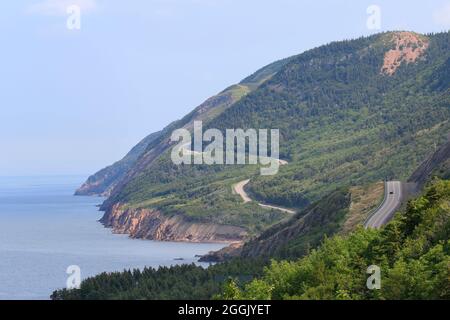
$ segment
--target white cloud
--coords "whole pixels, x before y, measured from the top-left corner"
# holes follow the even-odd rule
[[[435,11],[433,15],[433,19],[435,23],[441,26],[448,27],[450,27],[450,3]]]
[[[79,6],[83,14],[95,11],[98,7],[96,0],[44,0],[37,3],[28,6],[27,11],[28,13],[33,14],[49,16],[61,16],[67,14],[67,8],[73,5]]]

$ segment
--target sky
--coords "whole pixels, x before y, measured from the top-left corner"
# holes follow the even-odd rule
[[[409,30],[424,33],[446,31],[450,28],[450,0],[411,1],[357,0],[352,1],[322,0],[307,1],[291,0],[33,0],[0,1],[0,175],[8,176],[81,174],[88,175],[122,158],[138,141],[188,113],[207,98],[238,82],[258,69],[272,62],[330,42],[391,30]],[[380,10],[380,29],[368,28],[367,21],[373,14],[370,5],[376,5]],[[67,13],[67,8],[73,5],[80,9],[80,28],[68,28],[68,20],[73,22],[73,11]]]

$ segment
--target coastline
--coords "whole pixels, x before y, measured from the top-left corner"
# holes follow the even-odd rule
[[[228,245],[245,240],[248,235],[247,231],[241,227],[226,225],[188,221],[184,218],[179,216],[171,217],[167,217],[157,210],[147,209],[128,209],[123,204],[119,203],[112,206],[112,208],[104,212],[103,216],[99,221],[104,227],[112,229],[112,233],[121,234],[128,234],[130,238],[137,239],[177,242],[196,243],[205,243],[224,244]]]

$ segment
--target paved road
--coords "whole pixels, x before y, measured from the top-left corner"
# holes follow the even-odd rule
[[[400,205],[402,200],[402,185],[400,181],[387,181],[386,184],[385,198],[383,202],[379,208],[372,214],[364,224],[365,228],[379,228],[385,224],[391,219],[393,215]]]
[[[247,179],[235,184],[233,188],[236,193],[240,195],[244,202],[245,203],[251,202],[252,200],[245,191],[244,188],[250,181],[250,179]],[[292,210],[276,206],[266,204],[258,203],[259,206],[266,208],[274,209],[292,214],[295,214],[296,212]]]

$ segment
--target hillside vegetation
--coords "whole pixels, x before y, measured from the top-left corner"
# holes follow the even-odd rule
[[[224,130],[228,128],[279,128],[281,136],[280,140],[281,158],[289,161],[276,176],[260,176],[256,166],[191,165],[177,166],[170,161],[170,150],[166,149],[151,161],[139,161],[130,177],[117,187],[102,208],[107,211],[117,202],[131,206],[157,209],[167,215],[180,215],[191,221],[222,223],[245,227],[255,233],[286,217],[278,212],[269,212],[253,203],[243,204],[241,199],[232,193],[232,185],[243,179],[252,178],[247,191],[254,198],[262,202],[301,209],[342,187],[362,185],[386,179],[406,179],[435,147],[443,143],[450,128],[450,99],[447,68],[450,60],[450,33],[423,36],[413,33],[385,33],[359,39],[332,43],[290,58],[259,73],[257,87],[248,86],[249,91],[218,114],[211,112],[205,120],[204,129],[213,128]],[[413,59],[408,55],[395,65],[395,72],[383,72],[389,50],[410,52],[418,49]],[[397,46],[399,37],[406,37],[401,47]],[[407,39],[417,39],[411,43]],[[150,143],[148,151],[154,147]]]
[[[168,267],[161,267],[157,269],[147,268],[140,270],[130,270],[119,272],[101,274],[83,281],[80,289],[69,290],[65,289],[54,291],[51,297],[54,300],[115,300],[119,299],[126,300],[174,300],[178,299],[187,300],[208,300],[214,295],[219,293],[222,287],[230,277],[244,281],[248,281],[257,275],[262,275],[263,266],[267,265],[267,261],[260,259],[253,260],[249,259],[237,259],[230,262],[215,265],[205,269],[193,264]]]
[[[436,180],[426,191],[424,195],[410,202],[404,213],[397,214],[394,220],[381,230],[358,230],[346,237],[338,236],[325,240],[321,246],[302,259],[293,262],[283,261],[273,261],[269,267],[265,268],[263,276],[245,285],[242,290],[234,281],[230,281],[225,287],[221,297],[227,299],[450,299],[450,181]],[[378,265],[381,270],[381,289],[369,290],[366,285],[367,276],[366,269],[372,265]]]

